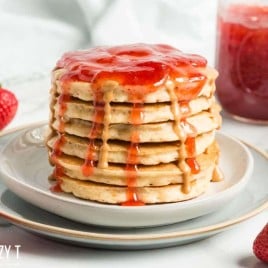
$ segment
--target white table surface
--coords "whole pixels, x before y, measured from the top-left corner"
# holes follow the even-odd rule
[[[133,267],[144,267],[148,268],[153,267],[213,267],[217,268],[250,267],[255,268],[268,267],[256,259],[252,252],[252,244],[256,236],[268,220],[268,212],[267,210],[251,219],[229,230],[204,240],[187,245],[155,250],[133,251],[114,251],[93,249],[61,244],[47,239],[38,237],[12,225],[0,226],[0,267],[25,267],[29,268],[44,267],[77,267],[81,268],[86,267],[122,267],[126,268]],[[6,85],[15,92],[18,97],[20,104],[19,110],[15,119],[8,127],[7,129],[23,124],[48,119],[48,99],[49,79],[45,79],[40,80],[17,83]],[[245,140],[265,150],[268,150],[268,126],[262,126],[246,124],[237,122],[230,119],[224,115],[222,131]],[[7,258],[4,250],[4,246],[8,247],[11,246],[11,252]],[[15,245],[20,245],[18,259],[16,255]]]

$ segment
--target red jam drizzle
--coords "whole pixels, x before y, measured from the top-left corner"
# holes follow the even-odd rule
[[[60,134],[58,134],[59,136],[55,142],[53,146],[53,150],[51,154],[51,158],[53,163],[57,166],[59,166],[58,159],[58,158],[56,157],[61,156],[62,152],[62,150],[61,149],[65,142],[65,140],[64,135]]]
[[[190,168],[192,174],[198,174],[200,171],[200,166],[197,161],[195,156],[196,154],[196,133],[195,136],[188,136],[185,142],[186,149],[187,155],[186,162]]]
[[[130,118],[130,122],[133,126],[132,135],[131,134],[130,145],[128,149],[127,162],[125,169],[127,181],[127,201],[122,203],[123,206],[137,206],[144,205],[143,202],[139,201],[136,186],[137,182],[137,178],[138,166],[137,166],[139,158],[139,140],[140,142],[139,134],[135,129],[136,127],[142,123],[143,117],[142,119],[143,111],[143,105],[140,103],[134,103],[131,110]],[[133,94],[131,95],[132,99],[134,98]]]
[[[206,79],[205,76],[197,71],[197,67],[205,67],[207,63],[205,59],[197,55],[190,54],[186,54],[168,45],[162,45],[135,44],[131,45],[110,47],[97,47],[85,50],[70,52],[64,54],[57,64],[57,68],[63,68],[68,71],[64,76],[71,80],[90,82],[95,85],[96,91],[108,79],[117,81],[122,85],[129,85],[126,88],[129,94],[135,96],[137,102],[142,99],[144,95],[157,90],[160,86],[164,85],[167,78],[176,79],[178,88],[177,92],[181,100],[189,100],[202,86]],[[180,94],[182,90],[184,94]]]
[[[56,183],[50,187],[50,190],[53,192],[62,192],[61,185],[62,181],[61,178],[64,174],[64,171],[62,167],[58,165],[56,165],[56,167],[54,169],[53,174],[53,178],[57,179],[56,180]]]
[[[219,15],[218,22],[218,27],[217,54],[216,65],[220,74],[216,82],[218,98],[225,110],[234,115],[246,118],[260,120],[268,120],[268,19],[268,6],[232,5],[223,13]]]
[[[95,148],[95,143],[94,139],[90,139],[89,144],[87,148],[87,152],[86,152],[84,164],[82,166],[82,171],[83,175],[88,177],[92,175],[94,170],[95,164],[94,158]]]
[[[198,174],[200,171],[200,167],[196,159],[197,158],[187,158],[186,161],[187,165],[191,168],[191,173],[194,174]]]
[[[89,176],[93,174],[96,163],[94,156],[96,152],[95,149],[95,140],[99,135],[102,130],[102,125],[104,117],[104,109],[105,103],[103,99],[102,86],[108,80],[113,80],[124,86],[124,90],[127,92],[129,100],[133,105],[130,117],[130,122],[133,128],[125,167],[127,183],[127,201],[121,204],[127,206],[135,206],[144,205],[139,199],[136,186],[138,169],[139,143],[139,133],[135,130],[143,121],[143,108],[144,96],[159,89],[170,79],[175,82],[175,92],[181,105],[181,112],[185,118],[190,112],[188,105],[190,100],[196,97],[206,82],[206,78],[201,72],[197,72],[199,67],[205,67],[207,63],[205,59],[197,55],[190,54],[186,54],[170,46],[161,44],[154,45],[144,44],[135,44],[131,45],[110,47],[106,46],[92,48],[85,50],[70,52],[66,53],[58,62],[56,68],[64,68],[66,71],[60,79],[62,81],[78,81],[89,82],[93,91],[94,99],[95,113],[89,136],[89,143],[84,163],[82,167],[82,171],[85,176]],[[193,152],[193,145],[189,141],[190,147],[189,151]]]
[[[131,134],[130,145],[128,151],[127,160],[127,164],[125,170],[126,170],[127,186],[127,201],[122,203],[121,205],[126,206],[141,206],[145,204],[143,202],[139,200],[136,186],[137,182],[138,165],[139,155],[139,144],[140,140],[138,131],[135,128],[142,123],[143,111],[143,105],[141,104],[134,103],[132,107],[132,110],[130,116],[130,121],[133,126],[132,135]]]
[[[200,171],[200,166],[197,161],[195,156],[196,154],[196,140],[197,132],[195,128],[195,127],[185,120],[185,117],[189,115],[190,111],[189,103],[185,102],[184,102],[182,103],[181,104],[181,111],[184,111],[183,116],[181,120],[181,122],[187,134],[187,137],[184,143],[186,151],[187,157],[185,161],[190,168],[192,174],[198,174]]]
[[[206,82],[206,78],[205,76],[198,73],[193,73],[194,78],[192,78],[188,77],[183,79],[178,79],[177,84],[175,88],[175,92],[177,96],[180,101],[189,101],[195,98],[201,90],[205,84]]]
[[[58,118],[57,118],[59,122],[58,133],[58,137],[53,146],[53,149],[51,155],[51,159],[55,166],[53,174],[53,176],[56,180],[56,184],[51,187],[50,190],[54,192],[60,192],[61,190],[60,184],[62,183],[61,178],[64,174],[63,169],[60,164],[58,160],[58,157],[62,155],[62,146],[63,146],[65,142],[64,131],[65,125],[64,120],[64,116],[67,109],[67,103],[70,99],[69,88],[69,83],[65,81],[65,83],[62,83],[62,92],[58,98],[58,103],[59,107],[58,112]]]
[[[188,157],[194,157],[195,155],[195,137],[189,137],[191,136],[187,137],[186,141],[185,142],[187,154]]]

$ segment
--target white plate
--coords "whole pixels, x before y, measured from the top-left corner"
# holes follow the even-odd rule
[[[268,182],[267,178],[268,170],[268,155],[249,145],[247,145],[254,159],[255,163],[252,178],[241,192],[228,204],[221,209],[211,214],[183,222],[160,227],[133,229],[118,229],[98,227],[75,222],[45,211],[23,200],[9,190],[0,182],[0,217],[20,227],[35,233],[49,238],[80,245],[100,248],[123,249],[142,249],[166,247],[188,243],[202,239],[227,229],[258,214],[268,208]],[[0,138],[0,147],[18,134],[14,132],[10,132],[10,134]]]
[[[44,146],[43,137],[43,133],[46,126],[38,124],[30,127],[26,127],[21,130],[16,131],[2,139],[3,149],[0,155],[0,173],[3,181],[9,189],[23,199],[37,206],[55,214],[83,223],[112,227],[140,227],[157,226],[174,223],[198,217],[212,212],[219,209],[230,202],[244,188],[252,173],[253,167],[253,159],[248,149],[240,142],[232,138],[222,134],[216,135],[221,149],[220,167],[224,174],[224,181],[216,183],[212,183],[208,191],[198,198],[184,202],[167,204],[154,205],[150,205],[139,207],[124,207],[116,205],[108,205],[82,200],[65,193],[54,193],[49,190],[50,186],[48,179],[52,169],[48,163],[47,156],[47,151]]]

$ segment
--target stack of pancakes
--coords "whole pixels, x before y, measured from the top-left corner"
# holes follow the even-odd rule
[[[219,148],[215,139],[215,130],[221,126],[220,110],[214,99],[216,72],[213,68],[207,67],[206,62],[202,57],[185,54],[169,46],[140,44],[125,46],[96,48],[83,51],[66,53],[53,70],[50,108],[51,112],[47,141],[50,162],[55,167],[51,178],[57,181],[53,189],[72,194],[80,198],[111,204],[136,205],[183,201],[196,197],[205,192],[211,181],[222,179],[218,169]],[[149,78],[143,77],[145,71]],[[171,61],[176,57],[176,64]],[[182,66],[177,67],[181,60]],[[162,68],[160,73],[158,66]]]

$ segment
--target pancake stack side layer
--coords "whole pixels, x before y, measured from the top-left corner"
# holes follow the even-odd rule
[[[49,132],[47,139],[50,163],[55,167],[51,178],[53,182],[52,190],[70,193],[80,198],[105,203],[130,206],[183,201],[194,198],[204,193],[212,182],[221,180],[222,176],[218,169],[219,147],[215,139],[215,132],[221,125],[220,109],[214,98],[216,70],[207,66],[206,60],[202,56],[184,53],[168,45],[133,44],[124,46],[100,47],[65,53],[58,62],[52,74]]]

